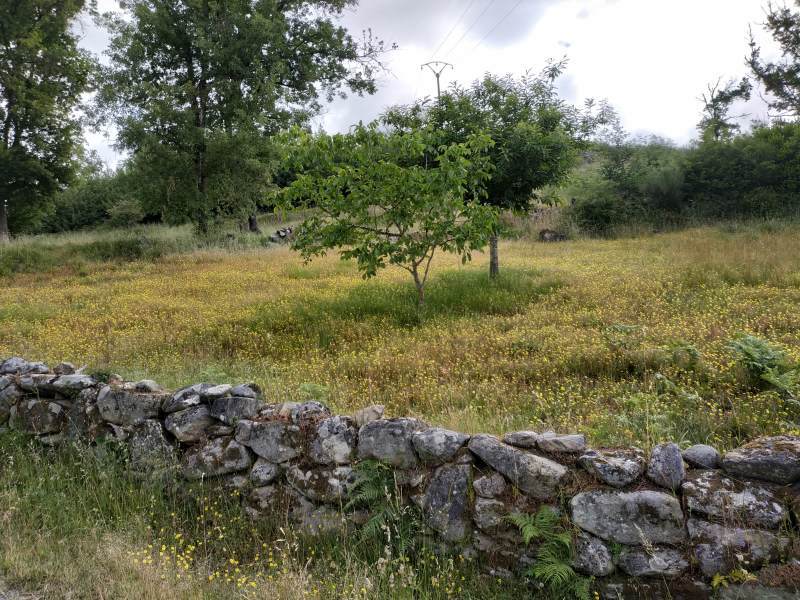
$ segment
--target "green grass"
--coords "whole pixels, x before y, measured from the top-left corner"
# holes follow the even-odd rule
[[[147,479],[126,471],[122,447],[106,444],[96,447],[69,445],[55,450],[44,448],[17,434],[0,434],[0,518],[4,533],[0,538],[0,579],[15,589],[34,592],[45,598],[243,598],[294,599],[300,597],[329,599],[350,598],[444,599],[453,597],[479,599],[515,598],[530,593],[522,580],[501,581],[481,575],[478,565],[422,547],[412,555],[399,553],[379,539],[357,545],[343,544],[340,537],[305,538],[294,533],[280,514],[253,522],[242,513],[238,495],[213,484],[175,487],[168,479]]]

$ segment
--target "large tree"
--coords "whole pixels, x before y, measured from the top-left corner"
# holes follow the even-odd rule
[[[767,18],[765,27],[779,45],[782,57],[775,61],[765,60],[761,54],[761,49],[751,35],[750,47],[751,51],[748,62],[756,78],[764,87],[770,96],[768,104],[778,118],[800,118],[800,11],[796,11],[784,4],[779,6],[769,3],[767,10]],[[800,0],[795,0],[794,4],[800,7]]]
[[[84,7],[84,0],[16,0],[3,2],[0,23],[0,168],[0,242],[8,240],[10,232],[31,220],[45,200],[68,182],[73,172],[73,160],[80,135],[80,126],[75,110],[81,94],[88,89],[93,63],[91,57],[78,48],[78,40],[71,26]]]
[[[383,45],[366,34],[360,43],[335,21],[344,9],[355,4],[357,0],[124,0],[121,4],[127,14],[108,18],[112,38],[100,103],[119,128],[120,146],[159,159],[164,189],[173,191],[163,211],[171,219],[189,218],[203,231],[216,216],[251,214],[269,179],[269,136],[293,121],[301,121],[317,108],[320,94],[330,98],[346,89],[360,94],[375,92],[374,72]]]

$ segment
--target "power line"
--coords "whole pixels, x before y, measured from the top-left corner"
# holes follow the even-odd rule
[[[470,54],[476,50],[488,37],[493,31],[497,29],[513,12],[522,2],[522,0],[518,0],[514,6],[498,21],[495,24],[489,31],[487,31],[474,47],[470,50]]]
[[[446,56],[450,56],[455,50],[461,42],[477,23],[481,18],[495,2],[495,0],[490,0],[490,1],[483,10],[470,25],[465,31],[455,44],[449,51]]]
[[[438,53],[452,34],[468,12],[474,4],[475,0],[470,0],[468,5],[455,22],[452,27],[433,53],[432,58],[436,57]]]

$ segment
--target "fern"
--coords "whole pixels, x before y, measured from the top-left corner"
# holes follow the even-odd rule
[[[506,518],[519,529],[526,545],[536,541],[540,542],[537,552],[536,561],[527,574],[545,586],[552,598],[587,600],[590,596],[590,586],[591,580],[576,573],[571,565],[573,553],[571,533],[563,527],[559,513],[549,506],[542,506],[535,515],[518,513],[510,515]]]
[[[358,476],[349,501],[345,506],[345,510],[366,509],[371,515],[359,532],[359,541],[363,543],[388,544],[397,554],[404,555],[413,548],[421,528],[419,514],[404,502],[395,484],[393,471],[390,467],[377,461],[369,460],[358,464],[357,468]]]

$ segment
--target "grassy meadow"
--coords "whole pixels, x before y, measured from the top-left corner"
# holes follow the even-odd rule
[[[780,394],[753,387],[728,343],[740,334],[753,334],[783,349],[794,362],[800,358],[800,227],[769,224],[692,229],[642,237],[543,244],[523,238],[501,244],[502,277],[493,282],[486,277],[487,256],[479,255],[467,266],[446,255],[435,260],[424,312],[415,311],[413,285],[406,272],[391,268],[364,282],[353,266],[333,256],[306,264],[288,248],[197,249],[148,260],[67,263],[44,271],[14,274],[0,279],[0,356],[15,354],[48,361],[70,360],[97,372],[116,372],[129,379],[147,376],[173,388],[196,381],[257,381],[270,401],[316,397],[345,412],[371,404],[385,404],[389,415],[414,415],[458,430],[499,432],[520,428],[586,432],[594,445],[640,444],[645,447],[664,439],[712,443],[724,450],[751,436],[795,429],[798,416]]]
[[[306,265],[287,247],[265,247],[256,236],[234,236],[223,249],[191,241],[190,231],[155,227],[138,232],[21,240],[0,251],[0,265],[13,265],[0,280],[0,356],[17,355],[54,362],[68,359],[99,375],[116,372],[128,379],[151,377],[172,388],[197,381],[257,381],[270,402],[317,397],[342,413],[374,403],[386,404],[388,415],[414,415],[457,430],[499,432],[520,428],[587,432],[593,445],[710,442],[723,449],[760,434],[797,431],[798,411],[792,397],[755,383],[728,344],[740,334],[755,335],[787,353],[787,363],[800,360],[800,226],[767,224],[692,229],[642,237],[541,244],[525,234],[501,244],[502,277],[489,282],[482,254],[466,266],[447,256],[436,260],[424,310],[417,313],[413,286],[406,272],[389,269],[370,281],[362,280],[353,266],[330,256]],[[188,494],[164,481],[142,481],[124,468],[122,448],[110,442],[92,449],[78,445],[54,451],[7,432],[0,439],[0,590],[32,591],[30,598],[481,598],[545,597],[523,579],[488,577],[471,561],[425,549],[410,554],[402,549],[402,535],[390,533],[371,544],[344,545],[334,540],[306,541],[280,519],[254,523],[244,517],[235,492],[203,487]],[[144,236],[166,244],[146,259],[117,246],[112,261],[85,249]]]

